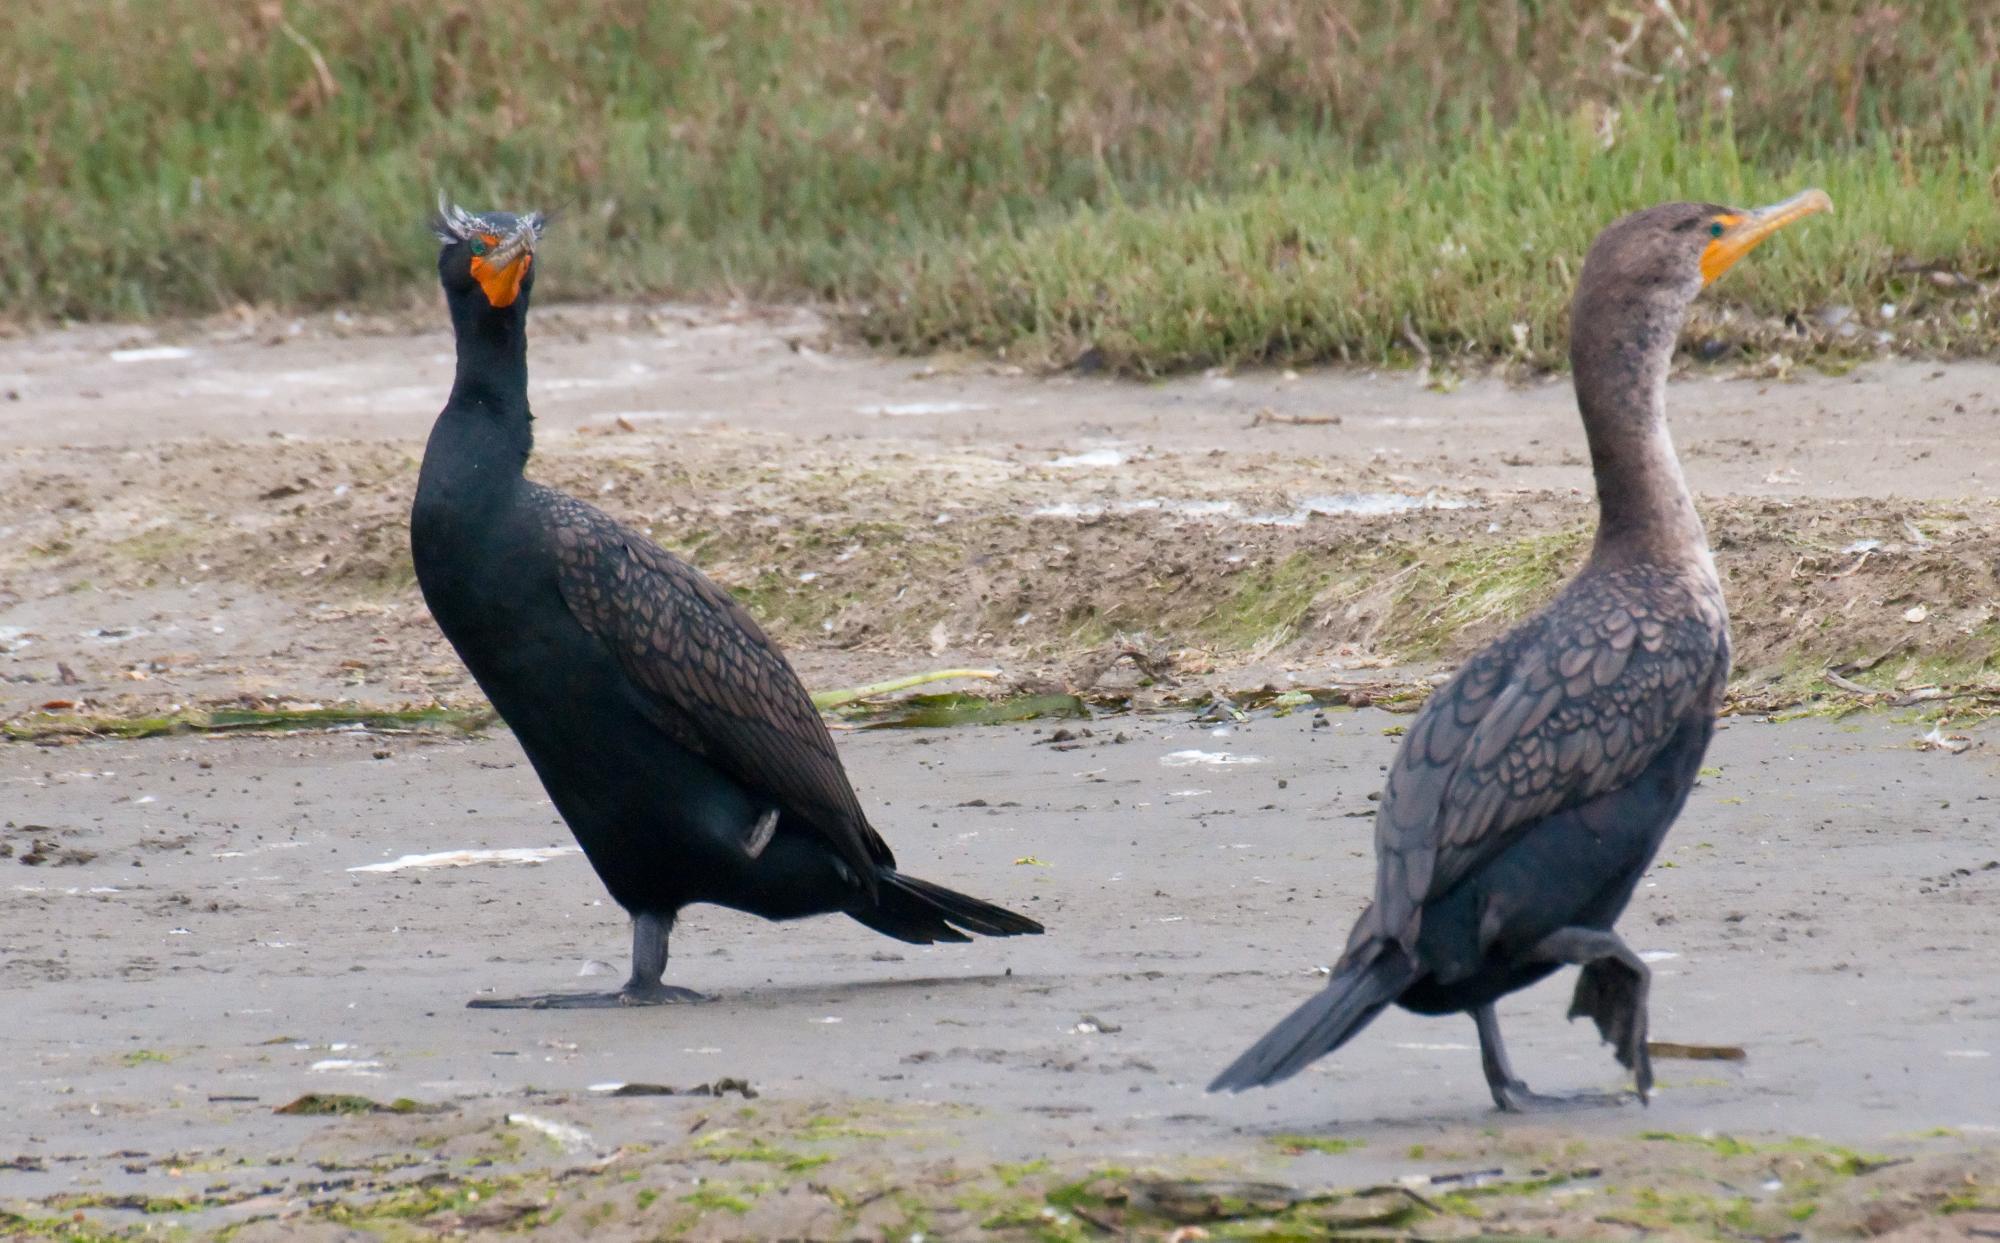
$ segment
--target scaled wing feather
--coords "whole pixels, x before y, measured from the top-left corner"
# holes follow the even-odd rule
[[[588,505],[552,491],[543,491],[561,568],[561,591],[574,616],[613,653],[657,727],[783,812],[822,833],[866,887],[872,888],[877,867],[894,865],[890,849],[867,823],[824,722],[793,668],[747,612],[699,571]]]

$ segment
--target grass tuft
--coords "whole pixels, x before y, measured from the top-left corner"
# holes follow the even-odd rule
[[[432,244],[420,224],[439,186],[469,205],[554,209],[544,297],[805,296],[845,300],[866,337],[899,350],[973,346],[1045,363],[1077,358],[1141,374],[1214,363],[1399,360],[1418,352],[1559,363],[1568,277],[1593,229],[1627,209],[1671,196],[1757,203],[1811,182],[1831,191],[1841,211],[1772,246],[1721,292],[1753,319],[1714,328],[1721,342],[1772,343],[1783,314],[1842,305],[1853,316],[1810,348],[1834,353],[1873,349],[1877,332],[1925,350],[1970,350],[1996,337],[1991,281],[2000,249],[2000,10],[1975,0],[1889,6],[1870,0],[1753,0],[1731,5],[1484,4],[1477,0],[1244,0],[1227,4],[1118,0],[847,0],[811,5],[749,5],[730,0],[506,0],[446,11],[407,0],[299,0],[287,5],[55,0],[0,11],[0,202],[13,242],[0,272],[0,321],[134,317],[272,307],[394,306],[432,297]]]

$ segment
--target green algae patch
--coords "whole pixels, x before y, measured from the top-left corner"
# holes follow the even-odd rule
[[[749,1162],[769,1164],[787,1173],[800,1173],[817,1168],[834,1160],[831,1154],[804,1153],[774,1145],[762,1140],[754,1140],[747,1143],[734,1145],[719,1143],[706,1145],[696,1144],[702,1159],[722,1164]]]
[[[920,686],[948,680],[992,680],[1001,676],[1000,671],[992,669],[942,669],[904,676],[862,686],[817,692],[813,692],[811,697],[816,707],[826,712],[866,700],[875,699]]]
[[[1656,1143],[1672,1143],[1700,1147],[1722,1157],[1789,1155],[1809,1158],[1836,1174],[1849,1177],[1864,1174],[1898,1163],[1900,1159],[1879,1155],[1865,1154],[1840,1146],[1800,1137],[1764,1142],[1746,1141],[1727,1134],[1692,1134],[1661,1131],[1647,1131],[1640,1134],[1639,1139]]]
[[[917,694],[879,704],[862,704],[840,713],[842,719],[852,720],[867,729],[932,728],[1010,723],[1046,719],[1089,719],[1093,708],[1082,697],[1071,694],[1023,694],[989,698],[969,693]]]
[[[150,1216],[191,1213],[207,1206],[212,1202],[199,1198],[130,1194],[92,1193],[68,1193],[50,1197],[44,1204],[46,1208],[73,1213],[80,1210],[108,1210],[139,1213]]]
[[[1548,603],[1561,583],[1580,566],[1589,533],[1580,527],[1552,533],[1451,549],[1440,560],[1421,559],[1421,571],[1404,577],[1392,590],[1393,604],[1377,641],[1412,658],[1435,658],[1453,649],[1466,633],[1496,632]]]
[[[274,1109],[275,1114],[291,1116],[348,1116],[374,1114],[429,1115],[447,1112],[450,1106],[423,1103],[407,1098],[398,1098],[386,1104],[361,1095],[309,1093]]]
[[[1248,570],[1239,575],[1229,594],[1196,624],[1199,635],[1225,649],[1273,649],[1293,640],[1306,626],[1314,601],[1334,579],[1332,557],[1313,551],[1298,551],[1273,564]]]
[[[477,733],[498,720],[490,708],[460,709],[437,707],[391,709],[359,707],[263,709],[231,708],[183,711],[165,715],[124,717],[79,714],[66,711],[38,710],[0,723],[0,737],[10,741],[35,742],[98,738],[131,740],[173,735],[236,733],[294,733],[356,728],[373,732],[442,732]]]
[[[705,1186],[681,1197],[679,1202],[703,1211],[719,1210],[738,1215],[749,1213],[754,1197],[741,1195],[719,1188]]]
[[[1298,1155],[1310,1152],[1333,1154],[1345,1153],[1366,1147],[1366,1140],[1336,1137],[1297,1135],[1280,1135],[1271,1138],[1270,1143],[1280,1151],[1288,1155]]]

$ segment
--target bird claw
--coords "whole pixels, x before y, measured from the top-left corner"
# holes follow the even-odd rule
[[[688,989],[660,984],[640,987],[629,986],[617,992],[604,993],[545,994],[511,998],[479,998],[468,1002],[468,1009],[608,1009],[696,1003],[711,1000],[708,996]]]
[[[658,984],[645,987],[628,986],[616,995],[618,1005],[632,1007],[702,1003],[714,999],[708,995],[681,987]]]
[[[1545,1095],[1531,1091],[1523,1081],[1515,1080],[1503,1086],[1495,1087],[1493,1093],[1497,1109],[1507,1113],[1553,1113],[1628,1104],[1636,1099],[1643,1105],[1646,1098],[1622,1091],[1601,1092],[1592,1091],[1558,1095]]]

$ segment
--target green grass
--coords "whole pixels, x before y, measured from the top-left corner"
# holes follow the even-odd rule
[[[2000,12],[1975,0],[1889,7],[1865,0],[1613,6],[1585,0],[1494,7],[1472,0],[1166,2],[1162,0],[836,0],[814,5],[750,5],[731,0],[501,0],[455,11],[391,0],[217,6],[204,0],[56,0],[0,11],[0,202],[13,242],[0,272],[0,321],[135,317],[236,307],[404,306],[432,296],[432,245],[419,224],[439,186],[472,206],[540,206],[557,212],[543,271],[544,297],[741,294],[839,299],[865,337],[894,348],[967,347],[1062,363],[1094,347],[1106,365],[1141,373],[1216,362],[1397,359],[1410,346],[1543,363],[1558,357],[1569,274],[1593,229],[1626,209],[1670,196],[1761,202],[1810,182],[1826,186],[1841,212],[1794,231],[1729,279],[1721,296],[1767,314],[1834,303],[1856,307],[1867,340],[1884,300],[1903,312],[1884,325],[1907,344],[1949,352],[1991,341],[1993,312],[1984,295],[1950,295],[1909,264],[1993,276],[2000,216],[1987,176],[2000,157]]]
[[[1995,339],[1992,301],[1938,290],[1910,261],[1990,275],[2000,259],[2000,204],[1986,183],[2000,155],[2000,129],[1968,148],[1929,152],[1918,162],[1890,135],[1834,151],[1750,158],[1723,114],[1688,123],[1662,102],[1624,113],[1608,149],[1588,116],[1535,109],[1505,129],[1482,125],[1464,139],[1395,161],[1339,154],[1241,190],[1191,192],[1164,202],[1084,207],[965,243],[939,243],[892,263],[881,279],[886,289],[858,319],[867,337],[888,347],[1003,350],[1032,363],[1067,362],[1092,349],[1103,366],[1136,373],[1224,364],[1415,361],[1414,338],[1430,353],[1559,366],[1567,348],[1567,305],[1579,260],[1599,227],[1634,207],[1684,197],[1752,207],[1818,184],[1834,197],[1838,214],[1788,232],[1724,280],[1710,298],[1752,312],[1748,320],[1709,313],[1689,335],[1729,346],[1801,348],[1783,317],[1837,305],[1852,308],[1854,333],[1802,343],[1809,352],[1873,349],[1876,331],[1892,330],[1899,345],[1944,353],[1974,349]]]

